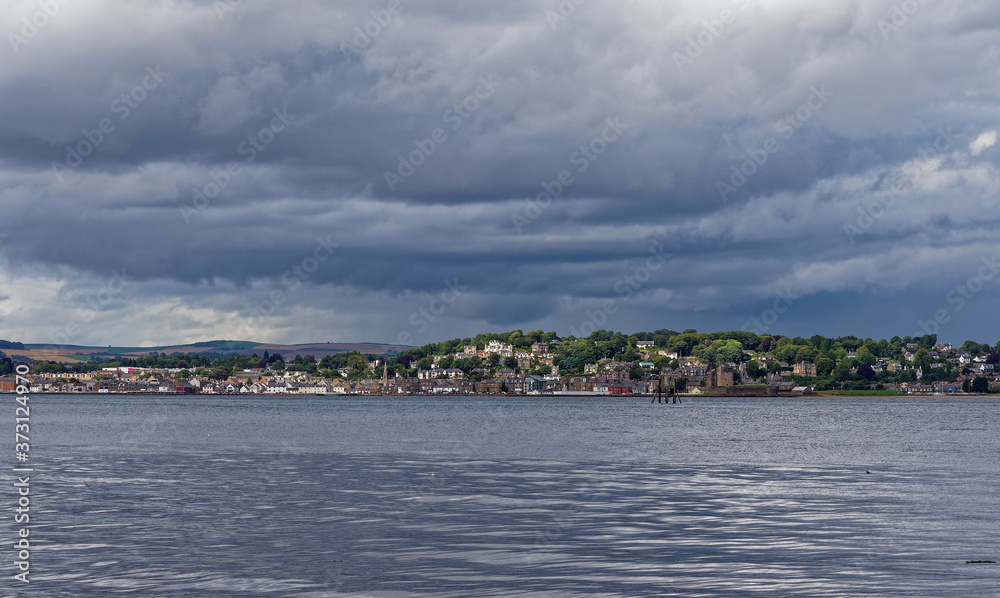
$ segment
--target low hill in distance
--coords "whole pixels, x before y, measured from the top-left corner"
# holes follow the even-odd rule
[[[60,346],[48,344],[25,344],[23,349],[10,349],[3,351],[9,355],[21,355],[34,359],[66,364],[123,357],[140,357],[155,353],[163,353],[169,355],[176,353],[209,353],[217,355],[228,355],[236,353],[244,355],[262,355],[266,351],[272,354],[279,354],[291,358],[295,355],[313,355],[318,361],[328,355],[353,351],[382,355],[398,353],[410,348],[406,346],[372,343],[315,343],[287,345],[241,341],[220,340],[180,345],[153,347],[124,347]]]

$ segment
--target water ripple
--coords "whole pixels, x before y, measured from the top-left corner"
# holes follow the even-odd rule
[[[997,465],[949,454],[921,464],[897,457],[909,451],[905,442],[869,476],[859,459],[799,459],[783,445],[807,426],[808,412],[793,413],[752,434],[725,419],[701,441],[723,454],[733,437],[761,452],[760,442],[772,448],[769,458],[748,462],[712,460],[704,450],[686,461],[591,458],[608,444],[602,435],[577,441],[594,443],[580,458],[547,458],[536,446],[514,457],[504,448],[496,457],[329,450],[310,443],[293,450],[267,451],[228,443],[175,446],[165,442],[128,453],[76,439],[61,450],[39,450],[32,490],[33,585],[55,598],[121,595],[162,596],[285,596],[311,598],[338,596],[935,596],[996,596],[998,567],[965,565],[967,559],[1000,559],[1000,528],[994,506],[1000,487]],[[978,415],[979,426],[969,426],[963,413],[951,414],[950,433],[998,435],[996,409]],[[449,411],[450,423],[479,438],[483,420],[472,412],[456,420],[453,403],[442,401],[423,408]],[[601,435],[625,426],[623,416],[641,430],[649,411],[601,418]],[[530,432],[544,435],[551,418],[534,404],[525,407],[537,421]],[[81,419],[72,405],[53,405],[49,417],[63,407],[67,421]],[[249,414],[269,415],[269,404],[249,402]],[[882,437],[906,438],[910,430],[887,428]],[[316,426],[339,427],[330,417],[313,417]],[[5,538],[15,534],[9,519],[0,524]],[[950,439],[967,447],[983,438]],[[854,450],[868,450],[865,439]],[[737,408],[723,402],[721,412]]]

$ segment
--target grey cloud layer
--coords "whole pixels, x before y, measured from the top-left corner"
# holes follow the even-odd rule
[[[609,298],[618,303],[606,326],[621,329],[738,327],[771,303],[778,288],[793,288],[804,297],[773,328],[785,332],[907,334],[997,247],[997,102],[995,45],[1000,9],[990,2],[838,1],[823,4],[740,0],[697,3],[507,2],[480,7],[467,2],[383,0],[331,7],[319,2],[245,2],[67,3],[29,38],[23,20],[37,18],[38,5],[23,2],[0,18],[0,32],[11,32],[0,69],[0,203],[5,209],[0,247],[6,279],[0,301],[0,326],[29,340],[65,319],[90,319],[75,341],[154,342],[240,336],[287,342],[310,340],[317,329],[338,340],[396,341],[403,332],[422,342],[497,327],[575,329]],[[664,245],[670,260],[625,298],[615,284],[640,267],[654,238]],[[469,289],[419,333],[412,317],[456,278]],[[101,292],[112,269],[136,277],[121,294],[91,313],[84,296]],[[312,271],[289,276],[327,236],[340,245]],[[941,335],[972,336],[979,331],[971,304]],[[283,300],[248,331],[246,325],[277,290]],[[890,315],[871,313],[873,292],[894,309]],[[627,127],[606,135],[609,118]],[[554,185],[565,171],[573,182]]]

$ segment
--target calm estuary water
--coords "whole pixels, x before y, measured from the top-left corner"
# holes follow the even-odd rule
[[[125,595],[168,597],[511,596],[810,596],[1000,597],[1000,566],[965,561],[1000,560],[1000,403],[995,399],[686,399],[683,405],[655,405],[637,398],[386,398],[98,397],[36,396],[31,399],[31,560],[31,585],[11,581],[16,497],[9,466],[3,496],[3,596],[94,597]],[[4,394],[1,422],[13,452],[14,398]]]

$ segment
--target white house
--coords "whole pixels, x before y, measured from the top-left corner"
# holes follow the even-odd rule
[[[514,354],[513,346],[497,340],[494,340],[489,342],[484,350],[484,355],[497,354],[504,358],[513,356]]]

